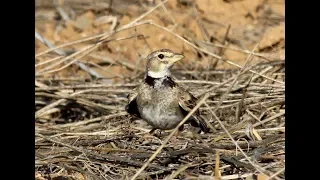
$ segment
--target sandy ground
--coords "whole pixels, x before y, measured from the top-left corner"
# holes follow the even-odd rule
[[[109,39],[126,38],[122,40],[114,40],[102,45],[89,56],[82,57],[79,61],[90,62],[100,64],[100,67],[91,67],[106,77],[112,77],[116,74],[132,75],[117,62],[111,66],[102,58],[125,62],[138,66],[145,63],[142,59],[154,50],[165,48],[184,53],[185,57],[183,64],[196,64],[197,68],[212,69],[215,59],[209,58],[204,54],[199,52],[182,40],[170,33],[171,32],[201,47],[205,47],[211,52],[243,66],[249,54],[233,50],[237,49],[259,53],[271,60],[284,60],[285,47],[284,42],[284,1],[280,0],[206,0],[169,0],[165,5],[144,16],[140,21],[149,20],[169,30],[169,32],[150,24],[146,24],[127,29],[113,35]],[[73,41],[112,31],[133,21],[150,10],[156,5],[156,1],[132,1],[119,0],[113,2],[110,9],[108,1],[85,1],[63,0],[59,6],[44,0],[36,2],[36,32],[56,46]],[[63,48],[67,51],[76,51],[93,43],[95,41],[87,41]],[[36,53],[40,53],[49,48],[42,43],[36,40]],[[53,75],[63,76],[70,72],[77,73],[75,67],[72,71],[68,68]],[[219,61],[216,68],[235,68],[232,65]],[[52,58],[53,57],[37,57],[36,63]],[[256,60],[262,62],[261,58]],[[227,48],[222,49],[221,45]]]
[[[197,136],[190,135],[190,129],[187,125],[185,130],[175,141],[169,141],[158,156],[152,161],[140,175],[146,179],[169,178],[174,179],[219,179],[253,179],[264,180],[274,175],[276,179],[284,179],[284,161],[285,103],[284,66],[285,57],[284,30],[284,0],[168,0],[163,4],[156,0],[36,0],[35,22],[36,40],[35,114],[36,142],[36,179],[129,179],[143,166],[148,159],[162,144],[167,136],[162,137],[148,136],[149,128],[140,119],[131,123],[132,118],[123,110],[127,102],[126,96],[142,79],[145,67],[145,57],[152,51],[165,48],[185,54],[185,58],[173,67],[173,74],[179,84],[187,89],[197,97],[209,93],[206,106],[201,106],[200,110],[203,115],[214,115],[210,110],[215,110],[218,118],[208,118],[215,131]],[[236,140],[244,153],[240,153],[232,139]],[[255,162],[250,162],[243,156],[245,152]],[[257,168],[253,164],[261,166],[264,170]]]

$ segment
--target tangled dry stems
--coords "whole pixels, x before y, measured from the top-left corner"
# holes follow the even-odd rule
[[[42,67],[36,73],[35,87],[36,121],[36,140],[35,144],[36,154],[36,172],[52,177],[64,176],[73,179],[108,179],[163,178],[172,179],[176,178],[193,179],[232,179],[243,178],[257,174],[264,174],[271,178],[284,179],[284,152],[285,110],[284,61],[266,61],[256,64],[250,63],[254,56],[263,59],[262,55],[244,50],[241,51],[249,55],[245,66],[241,66],[212,53],[204,47],[200,47],[168,29],[149,21],[140,21],[149,13],[162,5],[160,4],[130,23],[111,32],[69,43],[58,47],[48,44],[45,39],[38,34],[35,35],[52,49],[35,55],[52,57],[49,52],[54,50],[58,55],[45,62],[38,63],[35,67]],[[169,140],[173,133],[159,136],[149,136],[147,127],[141,120],[132,118],[123,110],[127,101],[126,96],[139,82],[143,76],[143,70],[135,65],[125,61],[121,62],[107,59],[110,64],[117,63],[137,73],[137,77],[129,77],[117,76],[123,79],[122,83],[112,84],[80,60],[84,56],[99,56],[93,53],[100,45],[109,41],[125,40],[135,36],[106,40],[116,33],[143,24],[149,24],[169,32],[200,52],[235,66],[235,69],[210,70],[204,71],[200,70],[174,69],[173,74],[179,84],[203,101],[198,105],[202,115],[207,117],[207,122],[213,132],[207,134],[194,134],[192,128],[187,125],[186,130],[174,141]],[[75,77],[64,77],[52,78],[44,75],[64,70],[74,63],[95,78],[89,79],[83,79]],[[69,54],[60,49],[73,44],[93,40],[99,38],[97,42],[85,48]]]
[[[188,176],[207,175],[213,175],[216,151],[219,150],[221,159],[220,171],[222,175],[242,173],[247,174],[256,172],[255,168],[247,162],[223,129],[216,119],[219,118],[227,130],[250,159],[265,169],[264,173],[271,175],[283,167],[284,143],[284,86],[276,84],[259,76],[253,80],[252,73],[247,72],[240,76],[236,88],[228,82],[208,94],[206,105],[199,107],[203,115],[211,115],[210,110],[216,110],[217,118],[210,118],[210,123],[216,131],[212,133],[200,135],[201,140],[193,137],[186,129],[178,139],[178,143],[163,144],[164,137],[146,137],[148,129],[136,125],[135,121],[131,122],[130,116],[123,109],[126,103],[126,95],[136,84],[131,82],[113,85],[105,84],[100,80],[89,82],[79,80],[75,81],[47,79],[37,80],[36,95],[36,166],[39,171],[49,167],[52,174],[70,170],[79,172],[86,176],[94,178],[106,178],[121,179],[132,176],[156,150],[161,144],[165,147],[157,157],[146,167],[146,171],[139,176],[144,177],[155,175],[160,177],[167,176],[183,167],[184,171],[179,172],[182,177],[185,172]],[[200,80],[178,81],[181,85],[186,87],[196,95],[201,94],[211,88],[219,85],[226,79],[232,78],[237,71],[229,71],[214,77],[206,81]],[[273,66],[267,65],[253,67],[262,70],[268,68],[271,75],[275,71],[279,72],[283,71],[283,63]],[[224,100],[219,100],[224,94]],[[266,168],[270,163],[274,165]],[[179,76],[177,69],[175,75]],[[228,90],[232,92],[225,94]],[[184,72],[180,75],[185,76]],[[278,80],[282,79],[281,75]]]

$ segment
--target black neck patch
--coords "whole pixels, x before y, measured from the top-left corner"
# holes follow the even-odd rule
[[[161,81],[161,83],[162,85],[167,87],[171,87],[171,88],[176,86],[176,83],[170,78],[172,77],[166,76],[162,78],[154,78],[148,75],[147,75],[145,79],[145,82],[149,85],[153,87],[154,87],[157,82]]]

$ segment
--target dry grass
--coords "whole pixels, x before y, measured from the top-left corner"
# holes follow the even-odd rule
[[[145,12],[125,24],[112,28],[107,32],[64,43],[56,46],[47,39],[36,28],[36,39],[49,48],[36,51],[35,103],[36,135],[35,149],[36,179],[60,178],[77,179],[221,179],[244,179],[256,176],[260,179],[284,179],[285,99],[284,60],[278,60],[261,51],[257,42],[251,49],[229,46],[225,44],[230,28],[227,27],[222,43],[215,43],[188,37],[175,30],[183,29],[167,7],[162,2],[149,8],[144,6]],[[187,125],[184,131],[175,139],[170,139],[181,124],[172,131],[159,136],[147,135],[150,128],[143,121],[133,118],[123,110],[127,101],[126,96],[143,78],[143,55],[135,61],[126,60],[121,51],[116,52],[117,56],[106,56],[100,53],[108,44],[125,42],[133,39],[137,41],[146,41],[149,37],[138,33],[118,35],[130,29],[140,27],[145,28],[154,27],[165,33],[169,33],[199,56],[197,61],[177,65],[172,72],[177,82],[201,100],[193,110],[199,109],[213,132],[206,134],[194,134],[192,128]],[[169,18],[174,26],[170,28],[147,18],[150,13]],[[226,58],[224,49],[244,54],[245,58],[238,62]],[[201,60],[209,62],[204,66],[199,65]],[[142,49],[148,49],[148,43],[143,43]],[[209,30],[200,25],[205,35]],[[64,14],[64,22],[71,18]],[[116,71],[114,67],[119,68],[124,71]],[[58,8],[58,12],[63,13],[63,9]],[[222,65],[229,64],[232,68]],[[214,49],[220,50],[215,54]],[[159,10],[164,13],[159,15]]]

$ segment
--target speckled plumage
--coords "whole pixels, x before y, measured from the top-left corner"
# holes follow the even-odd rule
[[[197,99],[191,94],[182,88],[171,79],[169,70],[175,62],[183,58],[183,56],[166,49],[163,49],[152,53],[146,58],[148,62],[147,65],[147,71],[145,77],[144,82],[134,89],[132,91],[128,96],[128,104],[126,107],[127,112],[145,120],[150,125],[155,129],[167,130],[175,128],[179,123],[197,103]],[[200,126],[201,130],[205,132],[209,130],[200,115],[198,110],[193,115],[189,122],[191,122],[193,126]],[[178,60],[171,60],[177,56],[179,56]],[[165,55],[162,59],[160,54]],[[156,77],[152,77],[153,74]]]

